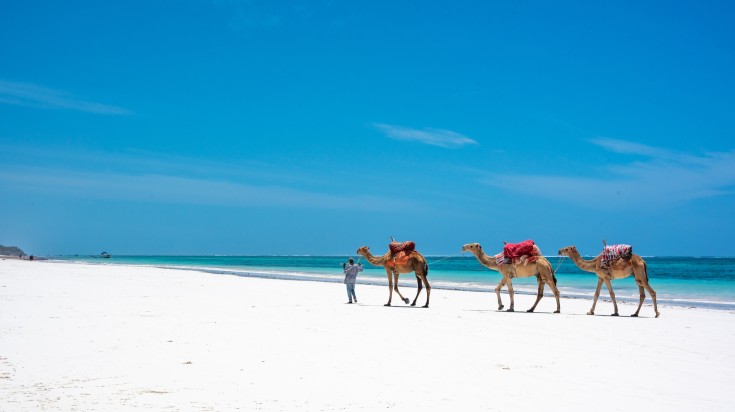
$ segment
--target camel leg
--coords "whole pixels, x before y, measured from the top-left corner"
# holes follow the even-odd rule
[[[637,317],[644,301],[645,299],[645,294],[644,287],[640,285],[639,286],[639,295],[640,293],[639,305],[635,313],[630,316],[632,317]]]
[[[512,281],[511,279],[507,279],[507,284],[510,300],[510,308],[506,311],[510,312],[514,312],[514,290],[512,285]]]
[[[653,289],[647,281],[646,283],[644,283],[645,288],[647,289],[652,298],[654,306],[654,310],[656,315],[656,318],[660,316],[660,314],[657,308],[656,292]]]
[[[612,288],[610,280],[606,279],[605,278],[605,283],[607,288],[608,288],[610,296],[614,306],[614,313],[610,316],[618,316],[618,309],[615,297],[615,295]]]
[[[421,278],[417,275],[416,274],[417,286],[417,292],[415,298],[411,304],[411,306],[415,306],[416,304],[417,299],[422,289],[422,282]]]
[[[595,307],[600,293],[603,280],[601,280],[603,279],[598,277],[598,282],[594,296],[593,300],[593,304],[590,310],[587,314],[588,315],[594,315]]]
[[[501,278],[501,279],[498,285],[495,289],[495,292],[497,296],[498,304],[498,310],[501,310],[505,307],[502,303],[500,292],[502,288],[505,284],[505,278]]]
[[[556,311],[553,313],[560,313],[560,293],[552,275],[551,281],[549,282],[548,282],[551,289],[555,297],[556,302],[557,306]]]
[[[543,292],[545,283],[539,278],[537,279],[538,283],[538,289],[537,296],[536,300],[534,304],[527,312],[534,312],[535,309],[537,305],[543,296]]]
[[[391,270],[386,267],[386,271],[388,279],[389,287],[389,298],[388,303],[383,306],[391,306],[392,295],[393,287],[393,283],[392,274]]]
[[[398,288],[398,282],[399,274],[396,270],[394,273],[394,278],[393,287],[395,291],[399,296],[402,301],[406,304],[410,303],[409,302],[409,299],[405,298],[400,292]]]
[[[421,278],[421,279],[424,283],[426,288],[427,299],[425,305],[422,307],[427,308],[429,307],[429,305],[430,293],[431,289],[430,285],[426,276],[427,275],[423,275]]]

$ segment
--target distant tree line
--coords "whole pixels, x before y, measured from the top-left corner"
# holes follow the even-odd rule
[[[6,246],[0,245],[0,255],[9,256],[24,256],[27,254],[24,252],[19,248],[15,246]]]

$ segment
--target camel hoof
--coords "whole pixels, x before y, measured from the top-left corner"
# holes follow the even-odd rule
[[[656,312],[656,316],[654,317],[658,318],[660,315],[660,313],[658,312]]]
[[[391,303],[388,303],[383,306],[390,307],[391,305]]]
[[[587,315],[594,315],[594,312],[593,311],[589,311],[588,313],[587,311]]]
[[[635,313],[630,316],[632,317],[638,317],[638,313]]]
[[[415,306],[416,304],[416,302],[414,302],[410,304],[412,305],[410,306]]]
[[[498,310],[502,310],[504,307],[504,305],[500,305],[498,308]]]
[[[408,304],[409,303],[409,299],[408,298],[404,298],[403,300],[405,304]]]
[[[609,316],[615,316],[616,317],[620,315],[618,313],[614,313]]]
[[[507,309],[509,310],[505,310],[508,312],[514,312],[514,309],[512,308]]]
[[[559,314],[560,312],[560,310],[557,310],[552,313]]]
[[[424,308],[428,308],[429,307],[427,303],[426,305],[422,306]]]
[[[530,313],[534,312],[534,311],[533,307],[532,309],[529,309],[525,312]]]

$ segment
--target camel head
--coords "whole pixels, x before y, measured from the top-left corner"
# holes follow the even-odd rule
[[[363,246],[358,249],[357,249],[356,253],[362,256],[366,256],[370,253],[369,248],[368,246]]]
[[[575,246],[569,246],[564,248],[563,248],[558,251],[558,255],[562,255],[571,256],[571,254],[579,254]]]
[[[470,252],[476,255],[482,252],[482,248],[480,244],[478,243],[469,243],[462,246],[461,252]]]

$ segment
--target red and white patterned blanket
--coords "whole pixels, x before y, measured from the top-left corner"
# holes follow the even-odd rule
[[[606,245],[603,249],[601,256],[601,267],[608,267],[611,261],[621,258],[628,260],[632,257],[632,246],[625,244],[618,244],[614,245]]]

